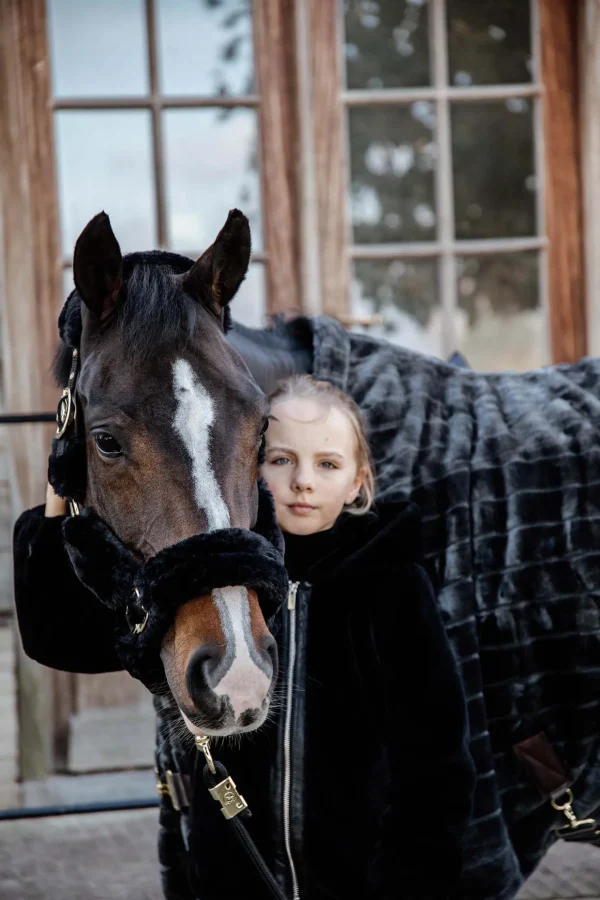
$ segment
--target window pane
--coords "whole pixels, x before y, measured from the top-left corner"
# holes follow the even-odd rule
[[[353,315],[364,315],[381,314],[385,324],[362,329],[356,328],[371,335],[383,337],[392,342],[425,353],[441,355],[442,319],[437,297],[437,259],[420,260],[357,261],[354,266],[354,275],[351,287],[351,306]]]
[[[430,84],[428,29],[428,9],[427,0],[398,0],[383,2],[374,2],[370,0],[345,0],[344,6],[345,20],[345,38],[344,49],[347,85],[351,89],[377,89],[382,88],[426,86]]]
[[[536,251],[510,254],[466,257],[458,260],[458,305],[455,327],[459,349],[473,369],[496,371],[505,370],[526,370],[544,365],[547,361],[544,315],[539,301],[539,259]]]
[[[434,172],[436,160],[436,146],[434,141],[435,113],[433,103],[419,102],[407,107],[395,107],[350,108],[349,113],[350,163],[351,175],[351,213],[355,243],[381,243],[432,240],[435,236]]]
[[[151,155],[151,130],[150,113],[142,111],[62,111],[55,116],[58,182],[63,254],[70,256],[79,233],[94,215],[103,210],[109,215],[115,234],[123,252],[151,249],[156,246],[154,195]]]
[[[501,84],[524,83],[532,81],[530,14],[530,3],[524,0],[447,0],[450,82],[458,86],[467,86],[473,84]]]
[[[265,320],[266,310],[266,274],[264,264],[256,263],[250,265],[248,273],[233,301],[231,307],[231,311],[234,321],[250,327],[263,328],[266,324]]]
[[[158,42],[161,92],[168,95],[239,96],[254,92],[253,47],[251,0],[176,0],[158,0]]]
[[[493,103],[472,103],[454,106],[452,110],[453,161],[456,232],[457,238],[490,238],[534,235],[536,231],[535,210],[537,180],[535,176],[532,107],[531,101],[523,98],[510,98],[505,101]]]
[[[228,109],[211,109],[193,110],[169,110],[164,113],[169,234],[171,247],[176,250],[200,252],[211,244],[225,221],[229,210],[234,207],[239,208],[249,217],[254,250],[262,247],[262,233],[256,114],[254,110],[242,108]]]
[[[48,9],[53,87],[55,97],[138,96],[148,93],[147,54],[144,0],[48,0]]]

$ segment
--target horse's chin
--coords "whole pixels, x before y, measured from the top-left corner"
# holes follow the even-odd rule
[[[225,723],[218,726],[214,726],[198,717],[200,725],[194,723],[183,710],[179,710],[186,726],[192,735],[196,736],[221,737],[227,737],[254,731],[261,727],[267,719],[269,704],[266,702],[263,709],[257,712],[256,716],[250,724],[234,723]]]

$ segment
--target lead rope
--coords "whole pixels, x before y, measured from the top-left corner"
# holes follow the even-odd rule
[[[210,737],[203,735],[197,735],[195,739],[197,750],[203,753],[205,760],[203,774],[204,780],[212,797],[221,804],[221,811],[226,820],[230,823],[235,835],[260,875],[271,895],[276,900],[289,900],[278,885],[242,821],[243,818],[248,818],[252,815],[245,800],[238,791],[234,781],[228,774],[223,764],[213,759],[210,747]]]

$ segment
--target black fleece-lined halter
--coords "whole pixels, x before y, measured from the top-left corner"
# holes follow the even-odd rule
[[[255,590],[268,625],[287,596],[288,579],[283,560],[283,537],[277,524],[273,500],[264,481],[258,480],[259,500],[257,521],[253,529],[229,528],[193,536],[161,551],[142,565],[117,536],[92,510],[87,509],[63,522],[65,544],[74,569],[81,582],[105,604],[116,612],[116,649],[124,668],[156,693],[166,689],[164,669],[160,657],[162,640],[174,621],[176,608],[187,601],[227,586],[244,586]],[[77,413],[76,382],[81,324],[80,299],[74,291],[65,303],[59,319],[59,329],[63,343],[73,351],[69,385],[73,416],[67,419],[59,404],[58,420],[65,425],[53,440],[48,472],[50,484],[59,496],[84,504],[87,474],[85,439]],[[259,457],[259,465],[264,451],[264,438]]]

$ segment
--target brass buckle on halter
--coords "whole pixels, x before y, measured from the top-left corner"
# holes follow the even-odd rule
[[[67,385],[64,389],[57,407],[56,418],[57,426],[56,437],[59,438],[63,437],[69,427],[76,420],[76,403],[74,393],[74,388],[78,363],[78,350],[74,348],[73,352],[71,368]]]
[[[134,588],[134,592],[138,608],[142,611],[143,617],[141,621],[136,622],[131,620],[130,613],[130,607],[128,603],[125,612],[126,616],[127,622],[133,635],[138,635],[144,631],[149,617],[149,613],[141,603],[140,601],[141,595],[138,588]]]
[[[63,437],[71,423],[75,420],[76,412],[76,406],[74,402],[73,395],[70,388],[66,387],[63,392],[58,404],[56,416],[57,428],[56,435],[57,439]]]

